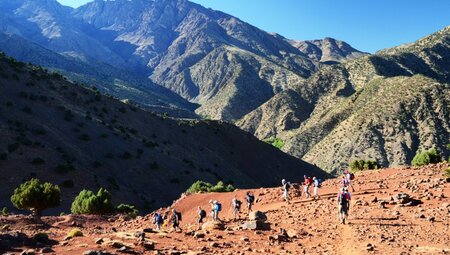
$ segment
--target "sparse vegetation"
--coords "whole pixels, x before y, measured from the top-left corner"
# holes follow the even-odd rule
[[[47,208],[56,207],[60,205],[61,196],[61,192],[59,187],[48,182],[42,183],[37,179],[34,178],[30,180],[23,183],[17,188],[15,189],[11,199],[12,204],[19,210],[30,210],[35,217],[39,220],[41,212]]]
[[[446,178],[450,178],[450,167],[446,167],[448,168],[444,170],[444,174]]]
[[[235,190],[234,186],[230,184],[226,185],[221,181],[220,181],[214,186],[210,183],[201,181],[197,181],[191,185],[186,192],[187,193],[191,194],[195,193],[212,192],[230,192]]]
[[[433,148],[426,151],[420,152],[419,152],[416,154],[412,161],[412,165],[415,166],[422,166],[430,164],[433,164],[441,162],[441,157],[437,151],[437,150]]]
[[[81,230],[76,228],[72,229],[71,229],[67,235],[66,239],[67,238],[71,238],[84,236],[83,235],[83,234]]]
[[[139,210],[133,205],[123,204],[121,204],[116,207],[116,211],[119,213],[124,214],[132,218],[136,218],[139,214]]]
[[[74,214],[93,214],[97,215],[110,214],[114,212],[114,207],[111,202],[111,195],[105,188],[100,188],[97,194],[89,190],[82,190],[79,194],[74,200],[71,207],[71,212]]]
[[[368,160],[356,159],[351,161],[349,167],[350,171],[354,173],[355,172],[365,170],[369,170],[378,169],[379,167],[379,166],[376,160]]]
[[[284,141],[282,139],[274,137],[269,137],[271,138],[268,138],[264,140],[263,141],[281,150],[284,146]]]
[[[0,211],[0,216],[4,216],[8,214],[8,208],[7,207],[3,207]]]

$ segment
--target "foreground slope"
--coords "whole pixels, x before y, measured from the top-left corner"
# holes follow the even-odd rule
[[[450,114],[449,110],[450,98],[449,73],[450,61],[450,28],[448,27],[410,45],[380,52],[376,55],[366,56],[345,62],[341,64],[323,68],[293,89],[282,92],[237,122],[237,125],[263,139],[275,136],[285,141],[284,151],[315,164],[328,171],[335,172],[354,158],[375,159],[383,166],[408,165],[418,150],[436,147],[446,159],[450,154],[446,146],[450,138]]]
[[[270,226],[270,230],[244,230],[239,227],[246,217],[245,213],[241,213],[241,220],[233,223],[229,202],[235,196],[242,199],[246,190],[241,190],[230,193],[218,193],[189,195],[180,199],[172,205],[183,214],[182,226],[183,233],[173,233],[169,227],[165,227],[161,233],[149,231],[153,227],[151,214],[127,222],[124,217],[80,216],[48,217],[43,219],[52,226],[45,230],[51,239],[61,242],[51,247],[58,254],[81,254],[87,251],[106,251],[112,254],[120,254],[119,249],[123,246],[129,246],[124,250],[145,254],[445,254],[450,252],[450,185],[443,176],[443,170],[450,165],[443,164],[419,168],[387,169],[357,173],[355,183],[356,190],[352,195],[349,224],[343,225],[338,223],[336,217],[336,194],[340,179],[334,179],[324,182],[321,191],[321,198],[316,201],[302,197],[294,197],[292,204],[288,205],[280,200],[281,192],[279,188],[264,188],[252,190],[256,194],[257,201],[254,208],[265,213]],[[197,205],[202,205],[206,210],[209,199],[216,199],[222,202],[223,209],[220,215],[226,226],[226,230],[201,231],[195,221]],[[8,238],[7,234],[14,234],[16,230],[31,237],[35,232],[44,231],[22,216],[0,217],[0,225],[9,225],[9,229],[0,233],[0,240]],[[67,241],[62,241],[74,223],[83,231],[84,237],[77,237]],[[404,201],[395,199],[399,193],[405,193],[418,203],[409,204]],[[137,237],[145,230],[146,250],[139,242]],[[283,227],[290,236],[282,236],[275,240]],[[18,243],[18,251],[25,248]]]
[[[0,206],[9,206],[9,199],[14,187],[29,178],[36,177],[62,185],[63,200],[62,207],[54,210],[67,211],[74,196],[83,188],[96,189],[103,186],[111,190],[116,201],[131,203],[143,208],[151,208],[170,202],[197,180],[230,182],[239,187],[254,187],[275,185],[281,177],[298,178],[305,173],[325,176],[320,169],[284,153],[229,124],[217,122],[178,121],[155,115],[101,94],[96,90],[91,90],[69,83],[60,74],[49,74],[38,67],[30,66],[2,56],[0,60],[0,128],[2,135],[0,143],[0,165],[1,169]]]

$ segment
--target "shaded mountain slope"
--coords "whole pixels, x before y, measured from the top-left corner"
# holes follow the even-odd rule
[[[197,180],[233,182],[237,187],[257,187],[277,184],[280,178],[301,178],[305,173],[326,176],[320,169],[286,154],[232,125],[218,122],[178,121],[149,113],[109,97],[103,96],[96,90],[90,90],[69,83],[58,74],[50,74],[37,67],[27,65],[1,56],[0,61],[0,129],[3,136],[0,142],[0,166],[2,173],[0,177],[0,206],[5,206],[14,187],[30,177],[36,177],[61,185],[64,193],[61,209],[67,210],[74,196],[83,188],[96,189],[104,186],[112,191],[115,201],[135,204],[141,208],[153,208],[170,202]]]
[[[433,147],[439,149],[444,157],[449,157],[447,147],[450,132],[449,107],[450,100],[449,77],[450,31],[448,27],[436,33],[407,46],[384,51],[372,56],[366,56],[337,65],[323,68],[306,80],[299,83],[294,90],[295,96],[301,104],[289,104],[283,113],[273,118],[280,100],[287,100],[293,95],[283,92],[240,120],[237,124],[244,129],[256,134],[261,140],[275,135],[285,141],[284,151],[317,164],[322,168],[334,172],[354,158],[375,159],[383,166],[409,164],[416,151]],[[290,129],[279,123],[296,122]],[[299,116],[310,116],[303,121],[299,121]]]
[[[108,93],[122,100],[130,100],[137,103],[148,110],[157,112],[162,114],[166,112],[173,116],[196,118],[194,111],[197,106],[191,103],[165,88],[154,84],[146,78],[137,75],[94,60],[87,62],[68,56],[64,56],[46,49],[39,45],[26,40],[13,34],[6,34],[0,33],[0,47],[3,52],[21,61],[32,63],[58,72],[70,79],[77,82],[87,84],[94,86],[104,93]]]

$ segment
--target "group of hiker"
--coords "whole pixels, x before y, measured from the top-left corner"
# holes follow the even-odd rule
[[[348,220],[348,213],[350,208],[350,204],[351,196],[349,190],[350,187],[354,193],[354,188],[352,182],[355,177],[347,168],[342,176],[342,178],[337,197],[338,205],[338,217],[339,221],[343,224]],[[306,198],[311,198],[310,187],[313,186],[313,196],[314,200],[319,199],[319,189],[321,186],[322,180],[315,177],[310,177],[304,174],[304,180],[301,184],[303,187],[303,192]],[[281,183],[283,191],[282,198],[289,204],[290,202],[289,191],[291,187],[291,183],[283,179]]]
[[[341,183],[337,197],[338,205],[338,219],[343,225],[348,219],[348,214],[350,207],[350,202],[351,196],[349,190],[350,186],[354,192],[354,188],[351,181],[354,179],[354,174],[349,172],[348,170],[345,170],[341,180]],[[181,217],[181,213],[172,208],[171,211],[166,212],[164,215],[156,211],[153,216],[153,222],[155,225],[157,230],[159,231],[166,220],[172,223],[172,228],[176,231],[181,231],[180,225]],[[321,188],[322,180],[316,177],[311,177],[304,174],[304,179],[301,185],[306,198],[312,198],[315,200],[320,199],[319,190]],[[219,215],[222,210],[222,203],[216,200],[209,200],[210,210],[210,219],[215,222],[220,221]],[[233,211],[233,220],[236,221],[240,219],[240,215],[242,203],[235,195],[231,201],[231,208]],[[283,191],[282,196],[283,200],[290,204],[290,198],[289,191],[293,185],[284,178],[281,182]],[[255,202],[255,197],[253,193],[248,190],[245,195],[245,199],[247,206],[247,211],[248,213],[252,211],[252,207]],[[200,206],[197,207],[197,224],[202,224],[207,217],[207,212]],[[313,187],[313,196],[310,195],[310,187]]]

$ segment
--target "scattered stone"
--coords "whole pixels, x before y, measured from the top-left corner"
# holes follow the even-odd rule
[[[30,249],[30,250],[23,251],[21,254],[22,255],[35,255],[36,254],[35,250]]]
[[[240,227],[244,230],[270,230],[270,225],[264,222],[260,221],[247,221],[240,225]]]
[[[249,242],[249,238],[247,237],[242,237],[239,239],[243,242]]]
[[[219,243],[215,242],[212,242],[208,245],[211,247],[215,248],[219,247]]]
[[[249,213],[249,220],[254,221],[260,221],[265,222],[267,220],[267,216],[263,212],[259,211],[253,211]]]
[[[205,222],[202,226],[202,230],[208,231],[217,230],[223,230],[225,229],[225,225],[224,224],[220,222],[208,221],[209,222]]]
[[[428,221],[433,222],[435,221],[435,217],[433,216],[431,216],[427,218]]]
[[[204,238],[205,237],[205,233],[201,232],[195,232],[193,236],[195,238]]]
[[[97,244],[101,244],[105,241],[104,240],[103,238],[99,238],[94,242]]]

